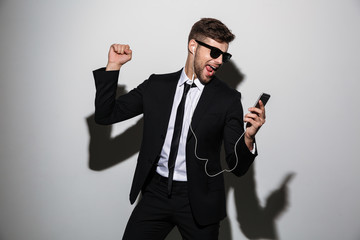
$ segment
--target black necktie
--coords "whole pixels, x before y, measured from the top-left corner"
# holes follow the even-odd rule
[[[173,177],[175,165],[175,162],[178,152],[179,143],[182,129],[184,113],[185,103],[187,94],[191,86],[188,84],[184,83],[184,89],[181,101],[179,105],[178,105],[176,117],[174,126],[174,130],[171,144],[169,157],[168,162],[169,175],[168,176],[168,194],[170,197],[172,187]]]

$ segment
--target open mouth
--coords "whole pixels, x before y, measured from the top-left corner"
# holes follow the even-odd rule
[[[214,75],[218,68],[219,67],[217,67],[210,65],[206,65],[206,69],[208,73],[209,76],[213,76]]]
[[[215,71],[217,71],[218,67],[217,67],[210,65],[209,66]]]

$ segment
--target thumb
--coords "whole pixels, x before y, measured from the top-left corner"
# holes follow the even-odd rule
[[[132,50],[130,49],[126,49],[124,50],[125,54],[130,55],[132,55]]]

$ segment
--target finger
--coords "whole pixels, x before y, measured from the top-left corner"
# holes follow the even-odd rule
[[[257,130],[259,127],[259,123],[254,120],[255,119],[249,118],[244,118],[244,120],[247,124],[247,128],[248,126],[252,126],[256,128]]]
[[[120,45],[119,50],[119,54],[124,54],[125,45],[124,47],[124,45]]]
[[[262,101],[258,102],[262,104],[263,105],[260,105],[261,108],[252,107],[248,109],[250,112],[255,113],[260,117],[265,119],[265,109],[263,104],[260,102]]]
[[[125,53],[126,49],[129,49],[129,45],[124,44],[120,46],[120,54],[125,54],[126,52]]]
[[[126,49],[124,50],[125,54],[130,55],[132,55],[132,50],[130,49]]]
[[[114,44],[114,52],[118,54],[119,52],[119,44]]]
[[[264,109],[264,105],[262,101],[260,99],[259,102],[260,109]]]
[[[260,110],[261,108],[263,118],[265,119],[265,115],[266,117],[265,112],[265,106],[261,100],[259,102]]]
[[[265,123],[265,119],[264,119],[260,117],[256,114],[252,113],[249,113],[245,115],[244,120],[246,122],[250,122],[250,120],[251,120],[257,123],[257,127],[258,125],[259,127],[263,125]]]
[[[116,52],[116,44],[112,44],[110,48],[110,52]]]
[[[258,114],[256,115],[262,114],[262,110],[259,108],[254,107],[251,107],[247,109],[252,113]]]
[[[127,43],[125,46],[124,44],[124,53],[126,54],[130,54],[129,50],[130,51],[131,51],[130,47]]]
[[[122,53],[123,55],[123,45],[122,44],[118,44],[117,47],[117,53],[121,55]]]
[[[256,120],[256,117],[250,114],[246,114],[248,115],[245,115],[244,120],[244,122],[250,123],[252,124],[260,121]]]
[[[244,116],[247,118],[250,118],[256,120],[254,119],[259,118],[259,116],[257,114],[253,113],[248,113]]]

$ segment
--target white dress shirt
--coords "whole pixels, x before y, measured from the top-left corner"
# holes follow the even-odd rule
[[[198,79],[194,79],[194,83],[197,87],[191,87],[187,95],[185,105],[183,122],[182,131],[180,137],[178,152],[175,163],[174,173],[173,180],[178,181],[187,181],[186,166],[186,141],[193,114],[204,88],[204,86]],[[170,150],[173,134],[177,110],[178,106],[180,103],[183,93],[184,89],[183,84],[187,83],[192,85],[192,80],[189,79],[186,74],[183,68],[180,78],[178,82],[170,117],[167,132],[162,150],[160,154],[160,158],[156,169],[157,173],[164,177],[168,177],[169,173],[168,168],[168,159],[170,154]],[[252,153],[255,154],[256,145],[254,142]]]
[[[174,173],[173,180],[178,181],[187,181],[186,166],[186,141],[193,113],[196,107],[202,93],[204,86],[198,79],[193,80],[196,87],[191,87],[186,97],[182,130],[180,137],[178,152],[175,163]],[[183,84],[187,83],[192,85],[192,80],[189,79],[186,74],[184,69],[183,69],[179,80],[177,84],[177,87],[172,108],[169,122],[164,144],[161,152],[160,157],[156,171],[161,175],[167,178],[169,173],[168,168],[168,160],[170,153],[170,149],[173,135],[174,127],[178,105],[179,105],[183,94],[184,89]]]

